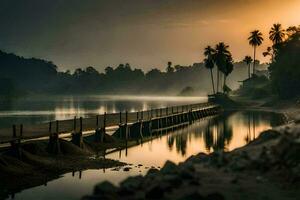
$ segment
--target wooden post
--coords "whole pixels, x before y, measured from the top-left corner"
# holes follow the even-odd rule
[[[58,135],[59,131],[59,122],[60,121],[56,120],[56,132]]]
[[[143,120],[143,109],[141,112],[141,120]]]
[[[106,121],[107,115],[105,111],[104,116],[103,126],[105,129],[106,125]]]
[[[139,111],[137,111],[136,115],[136,119],[138,122],[139,118]]]
[[[166,107],[166,116],[168,116],[168,107]]]
[[[160,117],[162,117],[162,107],[160,110]]]
[[[13,125],[13,138],[16,138],[16,125]]]
[[[174,113],[174,109],[172,105],[171,110],[173,115]]]
[[[83,124],[82,117],[80,117],[80,132],[82,132],[83,128]]]
[[[150,137],[152,137],[152,116],[149,121],[149,127],[148,125],[149,130],[148,130],[150,134]]]
[[[23,124],[21,124],[20,127],[20,138],[24,137],[23,136]]]
[[[60,121],[56,120],[56,132],[52,134],[51,131],[51,123],[50,121],[49,128],[50,132],[48,148],[48,152],[51,153],[55,154],[59,154],[61,153],[59,139],[59,122]]]
[[[74,116],[73,125],[73,130],[76,131],[76,116]]]
[[[104,137],[106,133],[106,112],[104,113],[103,126],[103,130],[101,134],[101,142],[104,142]]]
[[[99,115],[96,115],[96,122],[95,137],[95,142],[100,142],[101,140],[101,129],[99,129]]]
[[[51,135],[52,129],[52,122],[50,120],[49,125],[49,132]]]
[[[125,120],[125,134],[126,142],[128,139],[128,124],[127,126],[128,120],[128,111],[126,111]]]
[[[122,121],[122,112],[120,110],[119,117],[119,122],[121,125]]]
[[[96,129],[100,128],[99,127],[99,115],[96,115]]]

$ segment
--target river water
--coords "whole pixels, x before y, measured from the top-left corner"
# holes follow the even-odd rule
[[[67,173],[55,180],[50,181],[45,185],[40,186],[24,190],[19,193],[15,194],[14,199],[39,199],[43,200],[62,199],[71,200],[80,199],[83,195],[92,193],[94,185],[106,179],[117,185],[127,177],[137,175],[144,175],[150,167],[161,168],[168,159],[176,163],[182,162],[192,155],[202,152],[209,153],[218,150],[222,150],[229,151],[239,147],[243,146],[258,136],[263,131],[283,123],[282,116],[274,113],[245,111],[239,111],[237,112],[227,112],[217,116],[202,119],[187,127],[164,134],[157,138],[146,142],[140,145],[109,154],[105,157],[122,161],[130,164],[131,170],[127,171],[122,170],[125,168],[115,169],[87,170],[80,172]],[[15,109],[0,112],[0,120],[3,127],[12,119],[22,120],[26,117],[33,118],[27,123],[37,123],[44,120],[63,119],[71,118],[75,115],[86,116],[97,113],[121,111],[127,110],[132,111],[163,106],[202,102],[206,100],[205,98],[151,97],[136,97],[128,96],[118,97],[114,96],[106,97],[94,96],[89,98],[85,97],[65,98],[55,100],[52,106],[46,107],[48,109]],[[21,103],[17,103],[13,108],[21,108]],[[45,105],[48,105],[50,101],[45,99]]]
[[[166,97],[156,96],[149,96],[107,95],[85,95],[83,96],[34,96],[10,99],[0,99],[0,128],[4,128],[11,127],[13,123],[16,124],[32,124],[57,120],[73,119],[74,116],[81,117],[87,117],[93,115],[106,113],[126,112],[124,111],[132,112],[175,105],[180,105],[198,103],[207,101],[207,97],[184,97],[170,96]]]

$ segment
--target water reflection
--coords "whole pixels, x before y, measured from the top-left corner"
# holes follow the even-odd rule
[[[151,166],[158,167],[162,167],[167,159],[177,163],[182,162],[192,155],[198,154],[200,152],[212,152],[218,150],[222,150],[229,151],[245,145],[259,135],[259,133],[272,127],[283,123],[282,116],[274,113],[256,112],[235,112],[233,113],[225,113],[219,116],[203,119],[183,129],[177,130],[161,135],[157,138],[143,143],[143,144],[106,155],[106,158],[114,159],[133,164],[132,169],[127,172],[110,169],[98,170],[88,170],[81,172],[76,172],[65,174],[62,178],[48,182],[47,186],[41,186],[29,189],[15,195],[15,199],[42,199],[46,200],[59,199],[80,199],[82,195],[91,193],[95,184],[107,180],[117,185],[129,176],[144,175]],[[139,164],[142,164],[142,167],[135,167]]]
[[[174,146],[179,154],[184,157],[187,153],[187,149],[192,147],[195,142],[203,143],[205,152],[209,153],[221,150],[228,151],[241,146],[247,144],[253,140],[257,137],[259,133],[272,127],[284,123],[282,116],[270,113],[252,112],[238,112],[236,113],[225,113],[219,116],[205,119],[204,122],[200,122],[189,127],[167,136],[167,145],[169,151],[173,151]]]
[[[125,162],[134,163],[138,161],[142,163],[149,163],[149,165],[161,165],[168,159],[178,163],[190,156],[199,152],[204,152],[209,153],[220,150],[229,151],[242,146],[248,143],[257,137],[259,133],[272,127],[283,123],[282,116],[273,113],[255,112],[228,112],[219,116],[203,119],[196,123],[182,129],[174,131],[161,136],[158,139],[147,142],[140,146],[122,150],[117,155],[115,154],[108,155],[109,158],[120,159]],[[162,155],[156,158],[155,155]]]

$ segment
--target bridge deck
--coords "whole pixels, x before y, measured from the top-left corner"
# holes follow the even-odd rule
[[[126,117],[126,113],[112,113],[104,115],[99,115],[87,118],[82,118],[82,127],[80,128],[80,118],[75,119],[55,121],[47,123],[43,123],[34,125],[29,125],[23,124],[21,129],[21,125],[16,125],[15,132],[13,128],[0,129],[0,144],[7,143],[21,138],[26,140],[31,139],[35,139],[49,136],[51,132],[52,133],[57,133],[61,134],[65,136],[75,131],[83,130],[81,132],[88,132],[96,130],[97,128],[110,127],[119,126],[119,124],[126,123],[126,119],[127,117],[127,123],[133,123],[137,122],[142,119],[143,120],[155,119],[168,116],[171,116],[175,114],[187,112],[191,110],[198,109],[206,109],[211,108],[217,106],[217,105],[210,103],[200,103],[198,104],[184,105],[169,107],[155,109],[138,112],[128,112]],[[20,137],[20,132],[23,134]]]

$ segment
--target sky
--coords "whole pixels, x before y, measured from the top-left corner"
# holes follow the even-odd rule
[[[215,46],[215,44],[222,41],[229,45],[235,61],[242,60],[245,55],[253,55],[252,49],[247,40],[250,31],[258,29],[263,32],[265,40],[263,44],[259,49],[258,57],[262,62],[267,61],[261,54],[270,44],[268,37],[268,32],[273,23],[280,23],[285,27],[300,24],[300,0],[155,0],[13,0],[0,0],[0,49],[27,57],[37,57],[52,61],[58,66],[60,70],[73,69],[80,67],[94,66],[98,71],[103,71],[105,67],[110,66],[114,67],[121,63],[129,63],[136,68],[141,68],[146,71],[154,67],[164,69],[170,60],[174,64],[189,65],[203,60],[203,50],[205,46],[210,45]]]

